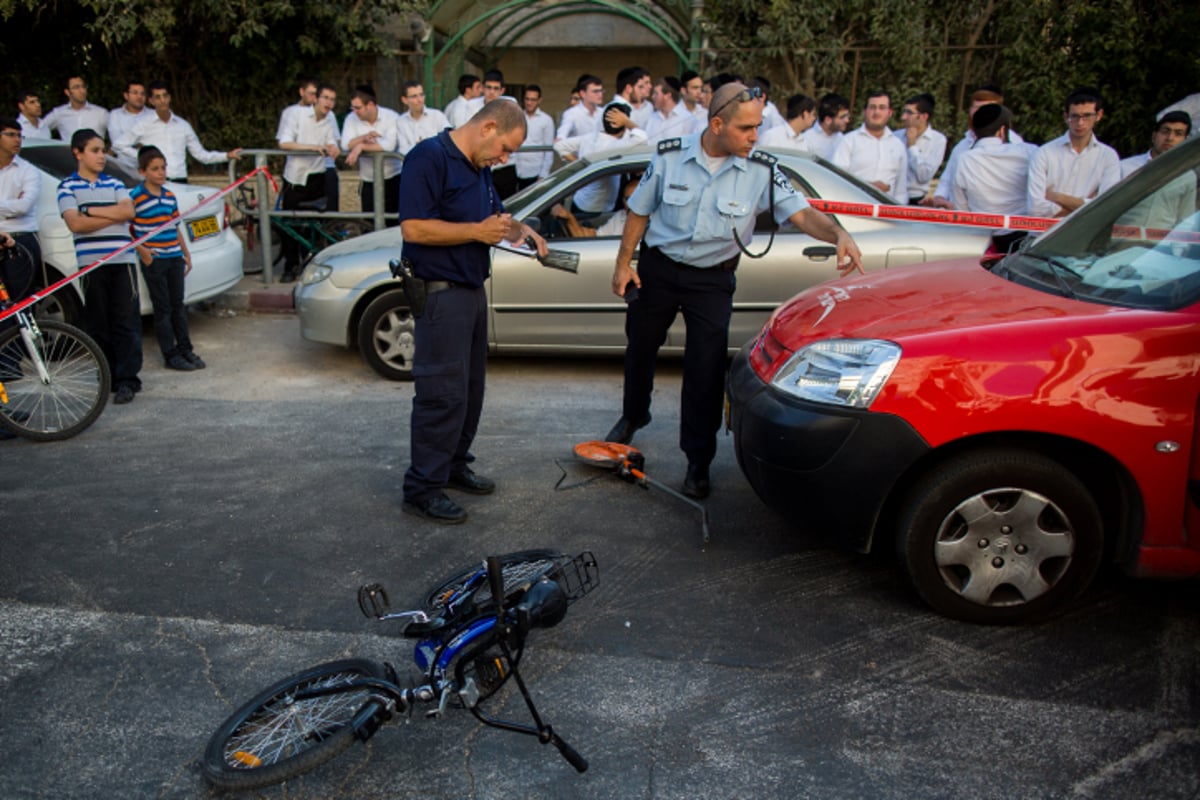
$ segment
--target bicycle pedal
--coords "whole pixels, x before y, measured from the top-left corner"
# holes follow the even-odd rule
[[[367,618],[378,619],[384,616],[390,607],[390,602],[386,590],[381,584],[374,583],[361,586],[358,591],[358,604],[361,611]]]

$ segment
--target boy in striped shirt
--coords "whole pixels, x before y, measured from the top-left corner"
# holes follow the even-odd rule
[[[184,278],[192,269],[190,254],[176,226],[165,228],[137,247],[142,265],[142,273],[152,301],[155,333],[167,368],[188,371],[204,368],[206,363],[193,351],[188,332],[187,311],[184,301]],[[135,238],[140,238],[163,224],[180,219],[176,197],[164,185],[167,179],[165,155],[156,147],[148,146],[140,148],[138,155],[138,170],[144,181],[130,192],[134,210],[133,229]]]
[[[135,215],[129,192],[121,181],[103,172],[106,161],[103,138],[96,131],[84,128],[75,132],[71,139],[71,150],[77,161],[77,171],[59,184],[57,198],[60,214],[73,235],[78,267],[83,268],[105,257],[110,259],[83,278],[88,331],[104,352],[109,365],[117,404],[129,403],[141,386],[139,374],[142,361],[140,308],[135,268],[136,255],[131,248],[114,256],[117,251],[130,244],[129,225]]]

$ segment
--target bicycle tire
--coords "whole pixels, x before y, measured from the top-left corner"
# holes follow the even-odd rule
[[[384,665],[365,659],[348,659],[318,665],[284,679],[264,690],[233,713],[214,733],[207,746],[202,762],[203,774],[210,783],[222,789],[251,789],[279,783],[307,772],[329,761],[347,749],[356,739],[350,723],[374,693],[372,689],[356,689],[297,702],[291,699],[298,690],[346,683],[359,677],[385,678]]]
[[[534,549],[510,553],[499,556],[507,603],[512,601],[521,587],[543,575],[551,574],[570,561],[570,557],[558,551],[547,549]],[[457,571],[441,581],[427,593],[424,601],[427,609],[436,612],[444,608],[447,600],[464,586],[468,579],[480,569],[478,564]],[[474,603],[476,613],[495,613],[495,604],[489,584],[486,580],[475,594]]]
[[[0,383],[4,384],[8,398],[7,404],[0,407],[0,426],[16,435],[36,441],[57,441],[73,437],[87,428],[99,417],[107,403],[111,386],[111,376],[107,360],[94,340],[81,330],[63,322],[47,319],[37,323],[42,336],[38,343],[39,356],[49,379],[43,382],[22,337],[19,326],[0,335]]]

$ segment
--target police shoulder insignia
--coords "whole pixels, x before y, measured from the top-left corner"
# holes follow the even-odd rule
[[[661,154],[682,149],[682,139],[678,137],[675,138],[665,139],[659,142],[657,146],[657,152]]]
[[[755,149],[749,156],[749,160],[755,162],[762,164],[769,167],[774,167],[778,160],[777,158],[769,153]]]

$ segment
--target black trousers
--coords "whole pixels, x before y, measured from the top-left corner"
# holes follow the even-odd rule
[[[303,204],[318,200],[325,196],[325,172],[309,174],[305,184],[295,184],[285,181],[281,199],[281,207],[285,210],[296,210],[302,208]],[[285,260],[285,271],[294,273],[299,265],[301,258],[301,243],[285,232],[280,232],[282,250]]]
[[[10,234],[17,243],[23,247],[28,254],[28,259],[20,252],[13,254],[0,262],[0,282],[3,282],[11,300],[15,302],[22,300],[32,292],[36,276],[40,274],[42,266],[40,244],[36,233],[29,232],[20,232]],[[14,343],[12,351],[6,351],[6,357],[0,356],[6,362],[15,362],[20,360],[23,350],[20,345]],[[17,326],[15,318],[11,317],[0,323],[0,334]],[[61,291],[73,291],[73,289],[64,287]]]
[[[324,190],[326,201],[326,211],[336,212],[340,210],[340,185],[338,172],[335,167],[327,167],[324,173]]]
[[[138,389],[142,385],[138,374],[142,366],[141,319],[135,265],[130,263],[108,263],[97,268],[83,277],[88,332],[104,352],[110,368],[113,391],[125,384]]]
[[[384,181],[384,211],[388,214],[398,214],[399,204],[400,175],[398,174]],[[373,182],[363,181],[360,185],[360,199],[363,212],[375,212]],[[385,221],[385,227],[398,226],[398,219],[389,219]]]
[[[447,484],[451,472],[463,469],[475,459],[469,451],[477,431],[482,409],[486,374],[487,340],[487,305],[485,289],[456,286],[428,296],[424,315],[416,320],[413,374],[415,390],[411,418],[411,465],[404,478],[404,498],[413,502],[422,501],[440,493]]]
[[[176,355],[184,355],[194,350],[189,337],[187,310],[184,301],[184,283],[186,264],[181,255],[171,258],[153,259],[149,265],[143,263],[141,269],[153,306],[153,320],[155,335],[165,361]]]
[[[690,462],[707,466],[716,455],[716,436],[721,424],[728,345],[728,332],[736,280],[734,270],[717,267],[701,269],[674,262],[656,249],[643,244],[638,263],[638,273],[642,284],[636,299],[628,305],[626,320],[625,380],[623,398],[623,415],[634,422],[641,420],[649,413],[657,355],[677,314],[682,311],[686,326],[685,352],[681,404],[680,446]]]

